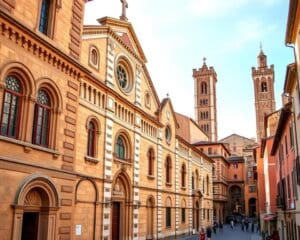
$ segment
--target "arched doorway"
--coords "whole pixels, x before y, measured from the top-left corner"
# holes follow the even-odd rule
[[[81,234],[75,234],[74,238],[75,240],[84,239],[96,239],[96,205],[98,201],[98,192],[96,186],[94,182],[88,179],[80,179],[76,186],[75,197],[74,221],[74,227],[79,226],[81,227]],[[74,228],[74,232],[76,232],[75,230]]]
[[[229,200],[230,198],[229,206],[231,213],[231,214],[236,215],[244,214],[244,198],[241,187],[236,185],[234,185],[229,188]]]
[[[14,214],[13,233],[12,239],[21,240],[39,240],[37,239],[50,240],[55,239],[56,215],[57,209],[58,211],[59,201],[58,194],[54,184],[52,182],[47,176],[37,175],[33,175],[26,178],[20,185],[15,198],[14,208],[15,208]]]
[[[129,239],[131,235],[132,217],[132,203],[129,178],[125,172],[121,172],[123,173],[118,174],[113,183],[112,201],[111,214],[112,218],[111,227],[111,232],[112,240],[123,240]]]
[[[193,229],[196,231],[200,231],[200,223],[201,225],[200,216],[201,218],[200,211],[201,206],[202,192],[201,194],[200,190],[195,190],[193,194],[192,196],[193,196]],[[197,171],[196,174],[197,176]]]
[[[146,239],[154,239],[154,213],[155,201],[153,196],[150,196],[147,201],[147,234]]]
[[[249,217],[256,217],[256,200],[255,198],[251,198],[248,200],[249,212]]]

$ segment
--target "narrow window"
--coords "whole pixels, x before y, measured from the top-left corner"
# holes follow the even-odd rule
[[[207,94],[207,86],[206,82],[202,82],[201,85],[201,94]]]
[[[115,153],[117,158],[122,159],[120,160],[125,160],[125,153],[126,149],[125,148],[125,144],[124,139],[120,136],[118,136],[115,147],[116,149]]]
[[[181,217],[182,223],[185,223],[186,219],[185,221],[185,208],[182,208],[181,211]]]
[[[22,89],[20,81],[14,76],[7,76],[6,79],[5,84],[6,84],[4,92],[3,104],[1,118],[1,135],[8,136],[8,137],[17,138],[18,136],[19,125],[20,117]]]
[[[87,155],[91,157],[95,157],[96,155],[95,147],[96,147],[95,141],[96,137],[96,127],[94,122],[92,121],[90,121],[88,127],[88,136],[87,151]]]
[[[97,49],[92,49],[91,52],[91,63],[94,65],[98,65],[98,54],[96,50]]]
[[[166,227],[171,227],[171,207],[166,207]]]
[[[148,152],[148,174],[149,176],[153,176],[154,174],[154,153],[153,149],[150,149]]]
[[[186,183],[186,179],[185,181],[186,177],[186,169],[185,164],[182,165],[181,174],[181,186],[184,187],[185,187]]]
[[[49,25],[50,17],[50,0],[42,0],[40,15],[39,27],[39,31],[47,35],[48,34],[48,30],[50,23]]]
[[[192,176],[192,190],[194,190],[195,189],[194,176],[193,174]]]
[[[50,98],[48,94],[45,90],[39,90],[38,92],[37,101],[35,107],[34,127],[33,132],[33,143],[39,145],[46,147],[48,147],[49,132],[51,105]]]
[[[168,157],[167,156],[166,163],[166,183],[170,184],[171,182],[171,159]]]
[[[268,91],[267,87],[267,83],[266,82],[262,82],[261,85],[261,92],[267,92]]]

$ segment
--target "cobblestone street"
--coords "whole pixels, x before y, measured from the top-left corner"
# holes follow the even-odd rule
[[[223,231],[224,232],[221,232],[217,231],[217,233],[212,235],[212,239],[210,240],[260,240],[260,238],[259,234],[255,233],[247,232],[243,232],[240,227],[240,225],[235,226],[234,230],[231,229],[229,225],[225,225]],[[199,238],[199,234],[188,237],[182,238],[180,239],[182,240],[198,240]]]

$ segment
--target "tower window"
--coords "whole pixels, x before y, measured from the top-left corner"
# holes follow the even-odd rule
[[[267,92],[268,91],[267,87],[267,83],[266,82],[262,82],[261,85],[261,92]]]
[[[201,94],[207,94],[207,86],[206,82],[202,82],[201,85]]]

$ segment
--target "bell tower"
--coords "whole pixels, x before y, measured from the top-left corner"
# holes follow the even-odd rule
[[[254,87],[255,104],[256,118],[256,126],[257,140],[259,143],[264,136],[264,119],[265,115],[269,114],[275,111],[274,85],[274,67],[273,63],[270,67],[267,64],[267,57],[264,53],[261,46],[259,55],[257,56],[258,64],[258,68],[252,67],[252,76]]]
[[[206,58],[204,58],[202,67],[198,69],[193,69],[194,86],[195,102],[195,117],[196,121],[202,130],[208,135],[209,141],[218,141],[217,128],[217,120],[216,97],[216,89],[217,75],[213,67],[207,67],[206,62]]]

